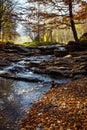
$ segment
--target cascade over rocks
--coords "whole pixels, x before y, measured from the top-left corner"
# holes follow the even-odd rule
[[[87,52],[85,51],[75,51],[75,46],[75,42],[71,42],[65,47],[68,49],[64,49],[64,46],[56,46],[58,45],[50,46],[32,47],[26,47],[17,45],[9,44],[8,44],[7,48],[2,49],[1,47],[0,51],[0,71],[5,70],[4,76],[3,73],[0,73],[1,78],[2,76],[6,78],[11,78],[19,80],[36,81],[40,81],[36,79],[32,79],[28,77],[17,76],[20,72],[23,73],[27,71],[32,71],[33,73],[40,74],[45,74],[50,76],[74,78],[74,77],[78,78],[81,76],[87,75]],[[46,57],[46,59],[43,59],[43,57]],[[48,55],[48,54],[52,54],[53,55]],[[22,64],[21,66],[21,62],[23,62]],[[83,49],[85,47],[84,45]],[[50,53],[47,52],[49,51]],[[7,66],[7,69],[5,69],[6,68]],[[73,45],[74,47],[72,47]],[[73,49],[71,50],[69,49]],[[76,50],[78,50],[77,48]],[[74,49],[74,52],[73,50]]]

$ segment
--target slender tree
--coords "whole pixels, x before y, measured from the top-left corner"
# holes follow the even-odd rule
[[[28,22],[30,22],[29,26],[31,26],[31,31],[35,32],[36,34],[40,34],[39,38],[40,36],[41,38],[41,34],[43,31],[43,34],[47,32],[46,31],[50,30],[51,33],[49,33],[52,40],[52,34],[51,34],[53,30],[53,29],[57,28],[55,29],[62,29],[71,28],[73,36],[76,42],[77,40],[78,42],[78,36],[76,28],[75,24],[76,26],[76,24],[85,23],[83,22],[87,17],[87,13],[86,8],[87,10],[87,4],[86,0],[42,0],[44,1],[40,0],[28,0],[28,2],[30,6],[30,8],[28,8],[29,13],[27,17],[28,18]],[[38,4],[39,2],[41,9],[40,7],[39,12],[37,6],[36,7],[36,3]],[[44,8],[45,6],[45,10],[43,10]],[[82,10],[84,9],[84,11],[80,11]]]
[[[9,33],[5,33],[8,32],[6,30],[8,29],[10,33],[10,34],[11,35],[12,35],[12,31],[15,30],[16,24],[16,12],[14,11],[16,6],[17,2],[12,2],[12,0],[0,0],[0,29],[1,39],[4,34],[4,36],[8,34],[9,34]]]
[[[70,0],[67,2],[67,3],[69,7],[69,14],[71,27],[75,41],[78,41],[78,37],[75,25],[73,13],[73,3],[72,2],[74,1]]]

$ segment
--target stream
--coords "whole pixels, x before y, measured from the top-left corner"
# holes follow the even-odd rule
[[[25,68],[25,64],[27,64],[30,62],[36,62],[38,63],[44,60],[45,61],[49,60],[47,59],[55,58],[54,56],[50,55],[46,56],[34,56],[27,58],[22,58],[21,61],[19,61],[15,63],[11,63],[11,65],[7,67],[4,67],[4,69],[0,71],[7,72],[11,72],[9,71],[16,67],[20,69],[20,71],[16,73],[17,72],[15,72],[17,76],[19,76],[27,78],[33,78],[33,77],[38,79],[42,82],[29,82],[17,80],[10,79],[0,78],[0,130],[19,130],[19,126],[17,124],[18,120],[25,115],[24,111],[22,110],[26,110],[30,108],[34,102],[41,98],[45,92],[49,91],[51,87],[50,82],[54,80],[55,82],[60,84],[69,82],[70,80],[71,79],[63,78],[55,78],[48,76],[50,75],[42,74],[37,74],[32,71]]]

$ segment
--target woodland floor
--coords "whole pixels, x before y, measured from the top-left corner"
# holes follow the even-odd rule
[[[56,58],[56,60],[50,60],[49,62],[45,62],[44,66],[41,66],[44,64],[40,64],[39,67],[40,71],[41,69],[41,74],[44,70],[45,69],[47,73],[49,69],[49,71],[50,73],[58,75],[60,74],[70,78],[73,80],[66,84],[58,85],[57,84],[48,92],[38,101],[32,105],[32,107],[28,110],[24,111],[26,112],[26,117],[25,117],[19,121],[19,125],[21,126],[21,130],[87,130],[87,51],[83,51],[85,52],[79,52],[69,53],[71,54],[61,58]],[[9,59],[8,57],[4,57],[5,59]],[[37,67],[37,66],[34,66],[36,71]],[[2,57],[2,52],[1,54],[1,59]],[[12,57],[13,59],[13,55],[11,53]],[[3,68],[1,65],[1,69]],[[30,67],[31,69],[31,66],[27,66]],[[18,57],[15,58],[18,59]]]
[[[66,84],[60,85],[56,85],[48,92],[38,101],[32,105],[32,106],[29,110],[25,111],[26,113],[26,117],[21,120],[20,119],[19,125],[21,126],[21,130],[87,130],[87,75],[86,75],[79,77],[79,75],[76,77],[70,82]],[[83,66],[84,62],[87,63],[87,60],[84,58],[82,57],[86,56],[87,53],[85,52],[79,52],[72,54],[76,57],[75,62],[72,67],[74,72],[76,71],[77,73],[78,69],[76,68]],[[69,63],[73,61],[73,59],[69,57],[70,61]],[[86,69],[87,64],[85,64],[85,71]],[[77,61],[81,61],[80,63]],[[78,73],[76,74],[80,74],[82,73]]]
[[[23,119],[21,120],[19,124],[21,125],[21,130],[87,130],[87,77],[85,77],[80,79],[79,79],[71,82],[65,85],[61,85],[57,86],[56,87],[52,89],[43,96],[43,98],[34,104],[33,105],[30,109],[25,112],[27,112],[27,116]]]

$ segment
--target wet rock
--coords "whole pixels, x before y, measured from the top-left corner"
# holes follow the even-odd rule
[[[46,72],[50,75],[58,76],[61,77],[61,76],[64,77],[64,75],[62,71],[55,69],[48,69]]]
[[[53,88],[57,85],[56,84],[53,80],[51,83],[51,88]]]
[[[31,56],[35,53],[31,51],[33,50],[26,48],[28,47],[20,46],[15,46],[14,49],[16,49],[18,54],[21,55],[27,56]]]
[[[13,49],[9,49],[5,48],[4,51],[7,53],[17,53],[17,50]]]
[[[51,45],[49,46],[43,46],[37,47],[40,49],[41,53],[41,54],[48,55],[53,55],[54,54],[54,50],[57,49],[63,51],[65,47],[64,46],[56,45]]]
[[[77,77],[76,78],[80,75],[81,76],[85,75],[86,77],[87,73],[87,63],[86,58],[82,55],[80,56],[75,57],[75,65],[76,63],[75,68],[73,68],[71,72],[73,77]]]
[[[31,61],[30,64],[31,67],[39,67],[41,63],[41,61]]]
[[[73,77],[77,75],[87,75],[87,72],[84,70],[77,70],[73,72],[72,73]]]
[[[17,77],[13,79],[24,81],[29,82],[41,82],[44,81],[37,78],[31,77],[27,78],[23,77]]]
[[[6,46],[6,42],[0,41],[0,50],[3,50]]]
[[[12,42],[6,42],[6,47],[4,48],[9,49],[10,48],[14,48],[15,44]]]
[[[5,67],[5,66],[9,66],[10,65],[9,61],[0,60],[0,66]]]
[[[16,75],[5,72],[1,73],[0,72],[0,77],[3,77],[4,78],[16,80],[30,82],[41,82],[44,81],[37,78],[31,77],[26,77],[16,76]]]
[[[71,71],[69,70],[65,70],[63,73],[65,77],[71,78]]]
[[[84,56],[79,56],[75,57],[75,62],[80,62],[78,63],[83,62],[87,62],[87,55],[82,55]]]
[[[48,55],[52,55],[53,53],[54,47],[52,46],[40,46],[39,48],[41,52],[41,54]]]
[[[54,55],[57,57],[62,57],[67,55],[68,53],[68,51],[66,50],[61,51],[63,50],[59,50],[55,49],[54,51]]]
[[[55,65],[62,67],[70,67],[68,66],[72,63],[69,63],[65,60],[62,59],[62,60],[55,61],[54,64]]]
[[[2,76],[7,74],[8,73],[3,70],[0,70],[0,75]]]
[[[4,77],[8,78],[9,77],[13,77],[13,75],[9,74],[9,73],[4,71],[0,71],[0,77]]]
[[[80,79],[84,76],[82,74],[80,75],[75,75],[73,78],[73,80]]]
[[[79,43],[78,42],[70,41],[69,42],[66,46],[66,49],[70,52],[74,51],[78,51],[80,48]]]
[[[66,49],[70,52],[75,51],[82,51],[87,50],[87,40],[82,40],[84,41],[79,41],[77,42],[71,41],[66,45]]]
[[[11,62],[19,62],[21,59],[17,57],[12,57],[14,58],[10,57],[8,57],[5,59]]]
[[[63,59],[72,58],[72,55],[69,54],[63,57],[65,58]]]
[[[46,70],[45,69],[41,69],[33,67],[31,70],[35,73],[40,74],[46,74]]]
[[[25,53],[23,52],[29,52],[29,49],[23,46],[15,46],[15,49],[17,49],[19,53],[21,52]]]
[[[8,70],[9,71],[12,73],[16,73],[23,72],[25,69],[22,67],[16,66]]]
[[[41,54],[41,50],[39,49],[32,49],[32,51],[34,54],[35,55]]]
[[[17,48],[19,54],[23,55],[28,56],[38,55],[42,53],[41,52],[39,49],[30,49],[26,47],[24,48],[25,47],[19,48],[21,47]]]
[[[80,68],[78,69],[82,70],[86,68],[86,65],[84,64],[78,67]]]
[[[34,52],[17,52],[21,55],[28,56],[33,56],[34,54]]]

